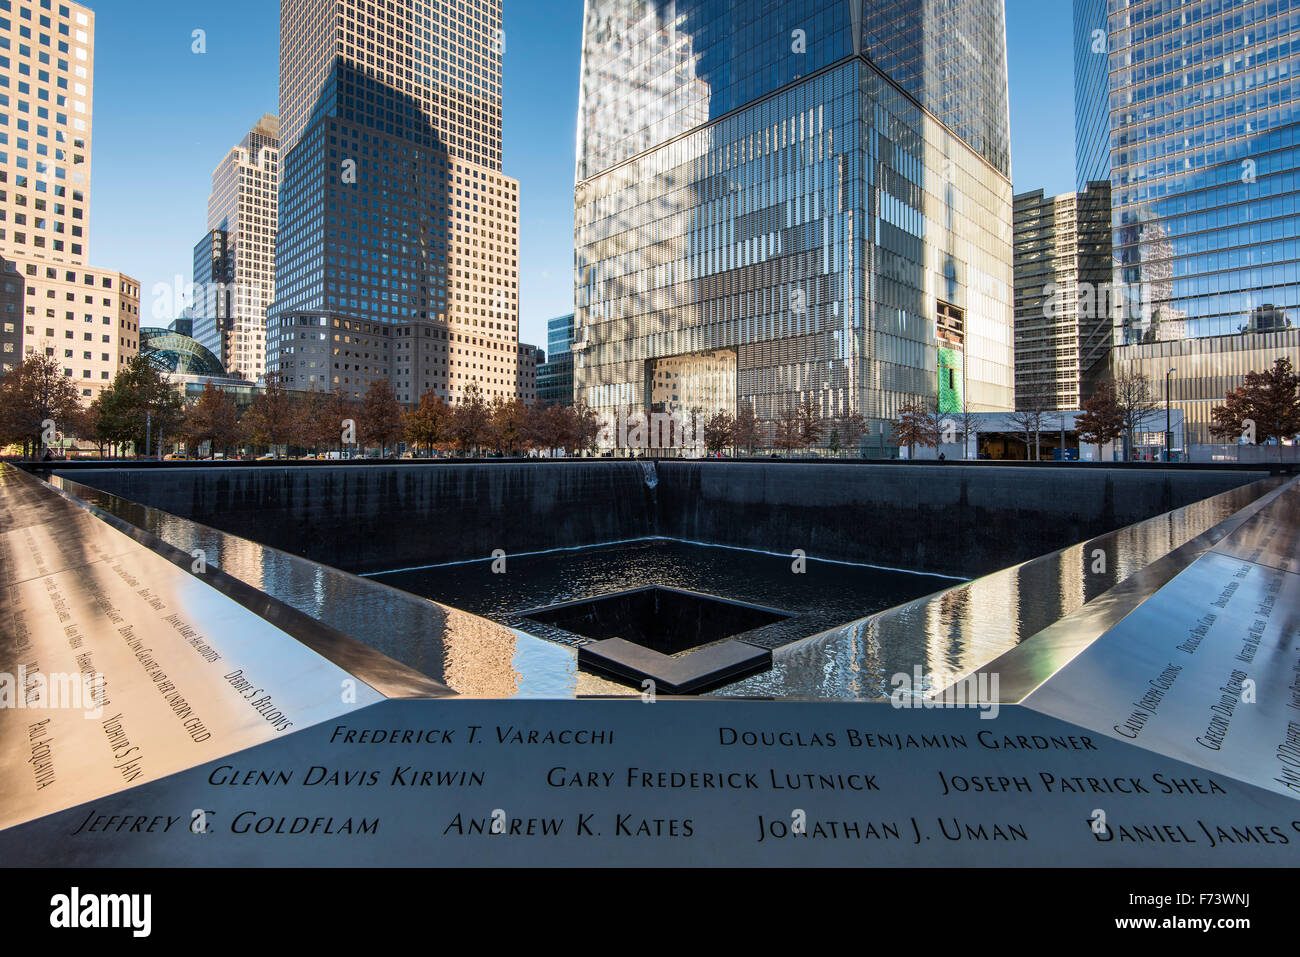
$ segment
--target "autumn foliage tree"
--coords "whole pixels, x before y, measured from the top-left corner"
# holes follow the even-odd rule
[[[176,436],[184,420],[184,404],[179,394],[143,354],[129,359],[100,397],[97,429],[104,441],[133,447],[137,456],[151,454],[167,436]]]
[[[25,358],[0,380],[0,445],[21,444],[25,453],[32,454],[41,448],[45,436],[51,432],[73,434],[81,407],[80,395],[72,380],[65,375],[59,362],[52,357],[34,354]],[[52,422],[52,429],[46,427]]]
[[[209,441],[213,450],[226,450],[239,440],[239,420],[237,407],[232,397],[227,393],[214,387],[211,382],[207,382],[197,401],[187,409],[180,431],[192,450]]]
[[[408,444],[428,452],[439,445],[453,440],[452,425],[453,414],[450,407],[437,393],[430,391],[423,395],[417,408],[407,413],[405,420],[405,437]]]
[[[489,408],[478,385],[472,382],[465,390],[461,401],[454,409],[451,432],[457,447],[464,455],[482,447],[488,441],[491,416]]]
[[[500,454],[516,454],[521,450],[525,442],[525,429],[528,411],[521,399],[496,396],[489,406],[488,442]]]
[[[1281,441],[1294,438],[1300,431],[1300,377],[1289,358],[1281,357],[1276,360],[1272,369],[1266,372],[1253,372],[1246,375],[1244,385],[1226,395],[1224,404],[1212,409],[1213,424],[1210,431],[1215,435],[1236,440],[1246,436],[1259,445],[1274,439],[1279,440],[1279,457]]]
[[[802,447],[803,440],[799,413],[797,409],[786,409],[779,414],[775,423],[774,445],[779,449],[792,450]]]
[[[253,445],[275,449],[290,442],[294,436],[295,412],[293,400],[276,374],[267,374],[266,389],[256,397],[241,421],[241,429],[244,439]]]
[[[403,412],[390,383],[387,379],[376,379],[369,387],[363,400],[361,420],[358,424],[359,438],[365,447],[379,446],[381,457],[386,455],[388,448],[400,442],[404,432]]]
[[[798,431],[801,447],[810,448],[820,442],[825,430],[825,423],[816,404],[810,395],[800,406],[798,410]]]
[[[716,454],[733,445],[734,427],[734,418],[725,410],[714,413],[706,422],[703,431],[704,444],[707,451]]]
[[[899,417],[894,424],[894,439],[901,447],[906,446],[909,450],[909,457],[914,457],[917,446],[937,448],[940,443],[940,430],[937,403],[933,401],[929,402],[917,399],[904,404],[899,412]]]
[[[594,450],[596,446],[601,429],[601,420],[597,412],[583,399],[579,399],[572,408],[575,436],[575,447],[584,450]]]
[[[743,400],[738,405],[736,414],[732,426],[732,445],[736,448],[752,454],[761,441],[761,427],[753,406],[749,400]]]
[[[298,395],[294,402],[291,444],[306,451],[317,452],[331,448],[339,443],[341,436],[341,426],[336,426],[331,414],[332,396],[320,390],[312,390]]]
[[[1076,426],[1081,441],[1101,446],[1116,441],[1124,434],[1124,417],[1117,403],[1113,387],[1109,382],[1101,382],[1092,395],[1083,404],[1082,410],[1076,421]]]

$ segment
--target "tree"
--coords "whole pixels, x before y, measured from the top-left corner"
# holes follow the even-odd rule
[[[265,390],[257,396],[243,417],[241,424],[244,438],[253,445],[270,448],[274,454],[279,446],[287,445],[293,437],[295,422],[295,411],[293,399],[283,387],[278,373],[267,373]]]
[[[337,426],[331,413],[333,398],[323,391],[311,390],[299,396],[294,407],[291,444],[312,452],[317,452],[331,447],[338,443],[341,437],[341,426]]]
[[[971,437],[978,437],[980,420],[977,413],[972,412],[968,407],[961,412],[944,416],[941,426],[941,438],[945,439],[950,438],[962,447],[962,458],[967,458],[969,454],[969,445]]]
[[[940,442],[940,425],[937,400],[926,400],[916,399],[903,405],[894,426],[894,436],[896,443],[909,449],[909,458],[914,458],[916,446],[937,448]]]
[[[104,457],[107,440],[102,437],[99,432],[100,407],[100,399],[98,396],[89,406],[79,407],[70,414],[67,425],[64,430],[66,434],[71,434],[80,440],[93,443],[96,447],[100,458]]]
[[[72,380],[65,375],[58,361],[52,357],[32,353],[0,379],[0,445],[21,444],[26,454],[34,454],[48,437],[52,440],[53,433],[76,434],[73,427],[82,410],[81,398]]]
[[[735,448],[742,450],[752,455],[761,440],[761,428],[752,404],[749,400],[743,400],[738,405],[736,415],[732,424],[732,443]]]
[[[579,399],[572,408],[573,412],[573,421],[576,437],[576,446],[581,449],[594,451],[601,431],[601,422],[600,417],[594,409],[583,399]]]
[[[199,398],[186,412],[180,430],[181,434],[195,451],[203,442],[210,442],[213,450],[226,450],[238,441],[239,433],[238,411],[233,398],[227,393],[214,387],[211,382],[207,382]]]
[[[98,432],[106,442],[133,446],[135,455],[148,454],[162,445],[164,436],[177,434],[184,419],[184,401],[143,354],[129,359],[100,397]]]
[[[489,439],[490,411],[477,384],[471,383],[466,388],[460,404],[455,407],[452,422],[452,436],[462,454],[467,454],[481,447]]]
[[[1010,421],[1016,425],[1026,446],[1026,459],[1037,461],[1041,459],[1041,434],[1046,427],[1048,416],[1054,405],[1054,395],[1044,387],[1038,386],[1016,396],[1016,410],[1009,414]]]
[[[424,448],[427,452],[440,443],[450,440],[452,436],[452,411],[443,399],[431,390],[422,396],[418,407],[407,414],[405,422],[405,436],[408,443],[418,448]]]
[[[716,413],[708,419],[704,426],[704,444],[707,451],[714,454],[719,453],[725,448],[732,447],[734,440],[734,418],[724,410]]]
[[[340,386],[332,394],[326,408],[326,425],[321,428],[332,430],[329,446],[337,445],[341,451],[344,445],[354,445],[357,441],[357,422],[363,413],[360,403]]]
[[[1278,439],[1280,460],[1282,440],[1295,438],[1300,431],[1300,378],[1288,357],[1279,357],[1270,371],[1248,373],[1242,386],[1226,395],[1224,404],[1213,408],[1211,433],[1237,441],[1244,437],[1262,445],[1272,439]]]
[[[544,434],[549,438],[549,448],[562,448],[567,453],[571,452],[580,442],[576,413],[573,407],[558,405],[550,405],[544,412],[545,419]]]
[[[821,439],[825,429],[825,424],[818,409],[810,395],[800,406],[798,410],[798,431],[801,447],[808,448],[817,444]]]
[[[497,452],[503,455],[516,453],[523,447],[527,408],[519,398],[508,399],[499,396],[494,398],[489,408],[489,422],[488,433],[490,442]]]
[[[781,412],[776,420],[775,427],[774,445],[779,449],[792,450],[802,447],[803,441],[799,411],[795,409],[788,409]]]
[[[1116,407],[1119,411],[1123,425],[1123,434],[1125,438],[1125,461],[1131,460],[1136,433],[1143,424],[1159,407],[1151,387],[1151,381],[1144,375],[1139,373],[1117,377],[1113,387]]]
[[[855,452],[861,452],[861,441],[867,430],[867,422],[864,416],[858,412],[853,412],[835,419],[835,429],[841,438],[845,448]]]
[[[1083,408],[1076,424],[1081,442],[1102,446],[1115,441],[1124,434],[1124,423],[1122,414],[1116,402],[1113,386],[1108,382],[1100,382],[1095,391],[1083,404]]]
[[[368,447],[379,445],[381,457],[385,456],[389,445],[395,445],[400,441],[404,431],[403,412],[390,383],[385,377],[371,382],[363,401],[363,412],[359,431],[363,444]]]

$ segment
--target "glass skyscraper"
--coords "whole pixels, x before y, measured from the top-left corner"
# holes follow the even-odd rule
[[[1003,6],[1001,0],[867,2],[863,0],[587,0],[585,16],[576,184],[575,371],[577,397],[600,410],[707,411],[750,403],[768,428],[781,413],[810,401],[828,418],[861,413],[875,435],[887,432],[904,402],[938,398],[947,412],[1012,408],[1012,223]]]
[[[571,406],[574,402],[574,361],[571,349],[574,339],[574,313],[548,320],[548,360],[537,368],[537,399],[539,405],[558,405]]]
[[[255,382],[265,377],[266,310],[274,295],[278,194],[278,117],[265,114],[214,169],[207,216],[208,232],[195,248],[195,337],[222,362],[232,376]]]
[[[1077,159],[1079,179],[1109,178],[1112,189],[1115,372],[1147,374],[1161,391],[1168,369],[1173,369],[1171,400],[1186,412],[1188,433],[1192,442],[1209,442],[1210,409],[1252,369],[1266,369],[1281,354],[1300,360],[1300,209],[1300,0],[1222,0],[1176,3],[1167,0],[1075,0]]]
[[[281,165],[275,301],[268,313],[267,364],[290,389],[336,391],[360,396],[377,379],[388,378],[401,402],[414,405],[428,391],[456,403],[473,384],[488,398],[515,398],[518,360],[518,182],[503,175],[501,63],[504,47],[501,0],[412,0],[380,9],[364,0],[281,0]]]

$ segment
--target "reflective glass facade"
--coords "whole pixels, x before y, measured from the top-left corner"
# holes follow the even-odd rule
[[[547,360],[537,367],[537,400],[539,405],[572,405],[574,398],[574,358],[571,350],[574,340],[574,315],[570,314],[548,320],[548,337]]]
[[[1109,0],[1110,117],[1116,283],[1122,312],[1115,339],[1124,344],[1249,332],[1259,310],[1283,309],[1292,324],[1300,301],[1300,24],[1300,0],[1207,0],[1179,4],[1166,0]]]
[[[455,403],[473,383],[490,399],[516,395],[518,358],[518,182],[501,173],[501,57],[504,50],[501,0],[415,0],[388,8],[381,15],[365,0],[284,0],[281,4],[281,181],[276,262],[276,299],[268,314],[267,368],[279,373],[287,387],[363,394],[376,379],[389,378],[399,400],[412,406],[430,390]]]
[[[1110,165],[1109,36],[1106,0],[1073,0],[1074,38],[1074,77],[1076,168],[1077,189],[1082,192],[1091,182],[1110,181]]]
[[[1210,444],[1210,410],[1251,371],[1265,370],[1280,353],[1300,358],[1300,152],[1300,0],[1074,0],[1078,178],[1107,176],[1112,184],[1114,374],[1146,373],[1163,403],[1166,376],[1171,368],[1169,401],[1186,415],[1188,441]],[[1104,80],[1097,66],[1099,50],[1107,63]]]
[[[862,0],[862,50],[878,68],[924,106],[1003,174],[1009,175],[1010,161],[1005,21],[1004,2],[994,0]]]
[[[578,143],[578,181],[682,134],[721,117],[854,54],[863,54],[1005,175],[1009,170],[1009,139],[1004,10],[1001,0],[608,0],[586,0]]]
[[[194,248],[193,267],[194,299],[191,316],[195,339],[223,363],[228,332],[233,328],[232,291],[230,287],[234,280],[233,265],[227,251],[227,233],[223,228],[207,232]]]
[[[576,213],[575,379],[578,397],[605,411],[666,405],[664,382],[684,382],[677,401],[706,407],[750,401],[769,429],[779,414],[811,399],[827,417],[861,413],[875,435],[888,430],[902,405],[915,398],[939,399],[977,411],[1007,410],[1012,404],[1011,187],[1003,172],[1006,94],[1001,3],[903,3],[915,13],[961,6],[985,11],[977,30],[997,34],[987,42],[948,33],[948,57],[900,55],[896,67],[913,88],[887,78],[868,57],[863,14],[872,3],[733,3],[734,16],[756,26],[745,43],[708,32],[703,47],[731,53],[686,58],[694,43],[688,25],[727,4],[588,0]],[[966,96],[926,87],[927,77],[968,75],[993,60],[998,67],[981,80],[993,93],[978,109]],[[985,108],[1002,117],[977,149],[920,104],[929,101],[977,126]],[[636,24],[647,65],[602,26],[607,21]],[[810,66],[795,73],[786,55],[794,29],[804,30]],[[896,23],[875,22],[875,37],[909,35],[915,24],[900,12]],[[630,104],[616,133],[600,131],[613,101]],[[655,73],[662,61],[695,67]],[[734,367],[734,389],[719,379]],[[597,79],[613,86],[595,98]]]

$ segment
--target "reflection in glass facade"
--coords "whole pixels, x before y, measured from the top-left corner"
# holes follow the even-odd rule
[[[780,413],[811,400],[825,417],[862,413],[873,436],[887,434],[902,404],[920,397],[985,412],[1012,408],[1011,188],[1007,178],[1005,43],[1001,3],[898,2],[893,19],[879,17],[881,6],[852,0],[716,3],[699,0],[589,0],[586,12],[576,205],[575,372],[577,395],[600,410],[645,409],[656,404],[655,373],[688,368],[701,384],[691,390],[704,410],[749,401],[769,427]],[[735,355],[735,390],[716,383]],[[977,95],[954,85],[978,73]],[[890,50],[894,79],[876,64]],[[940,22],[953,28],[942,36],[925,33]],[[960,6],[965,12],[944,19],[939,10]]]
[[[501,70],[504,42],[501,0],[414,0],[391,6],[380,16],[365,0],[282,0],[280,105],[283,143],[276,259],[276,298],[268,314],[267,363],[289,389],[363,394],[375,380],[388,379],[400,401],[412,406],[429,391],[454,404],[474,385],[489,399],[516,397],[518,361],[518,181],[503,175]]]
[[[1191,442],[1209,442],[1208,403],[1241,384],[1245,371],[1262,370],[1278,351],[1300,359],[1300,149],[1300,0],[1220,0],[1176,4],[1166,0],[1075,0],[1075,27],[1079,178],[1107,174],[1111,182],[1115,300],[1115,370],[1149,370],[1162,400],[1164,375],[1173,367],[1171,400],[1186,411]],[[1095,63],[1098,30],[1105,28],[1108,82],[1101,81]]]
[[[574,401],[574,361],[571,349],[574,341],[574,314],[570,314],[548,320],[548,335],[547,360],[537,368],[537,403],[542,406],[553,405],[572,406]]]
[[[1078,191],[1082,192],[1093,182],[1109,182],[1110,174],[1109,40],[1106,0],[1074,0],[1074,74],[1076,150],[1076,179]]]
[[[1300,118],[1294,102],[1300,97],[1300,0],[1231,0],[1173,5],[1166,0],[1110,0],[1107,22],[1109,65],[1109,129],[1117,292],[1121,303],[1117,345],[1239,333],[1248,329],[1252,313],[1264,307],[1294,311],[1300,296],[1300,225],[1296,208]],[[1094,38],[1077,28],[1106,6],[1106,0],[1080,0],[1076,34],[1076,61],[1088,58]],[[1093,115],[1098,91],[1077,106],[1081,117]]]

